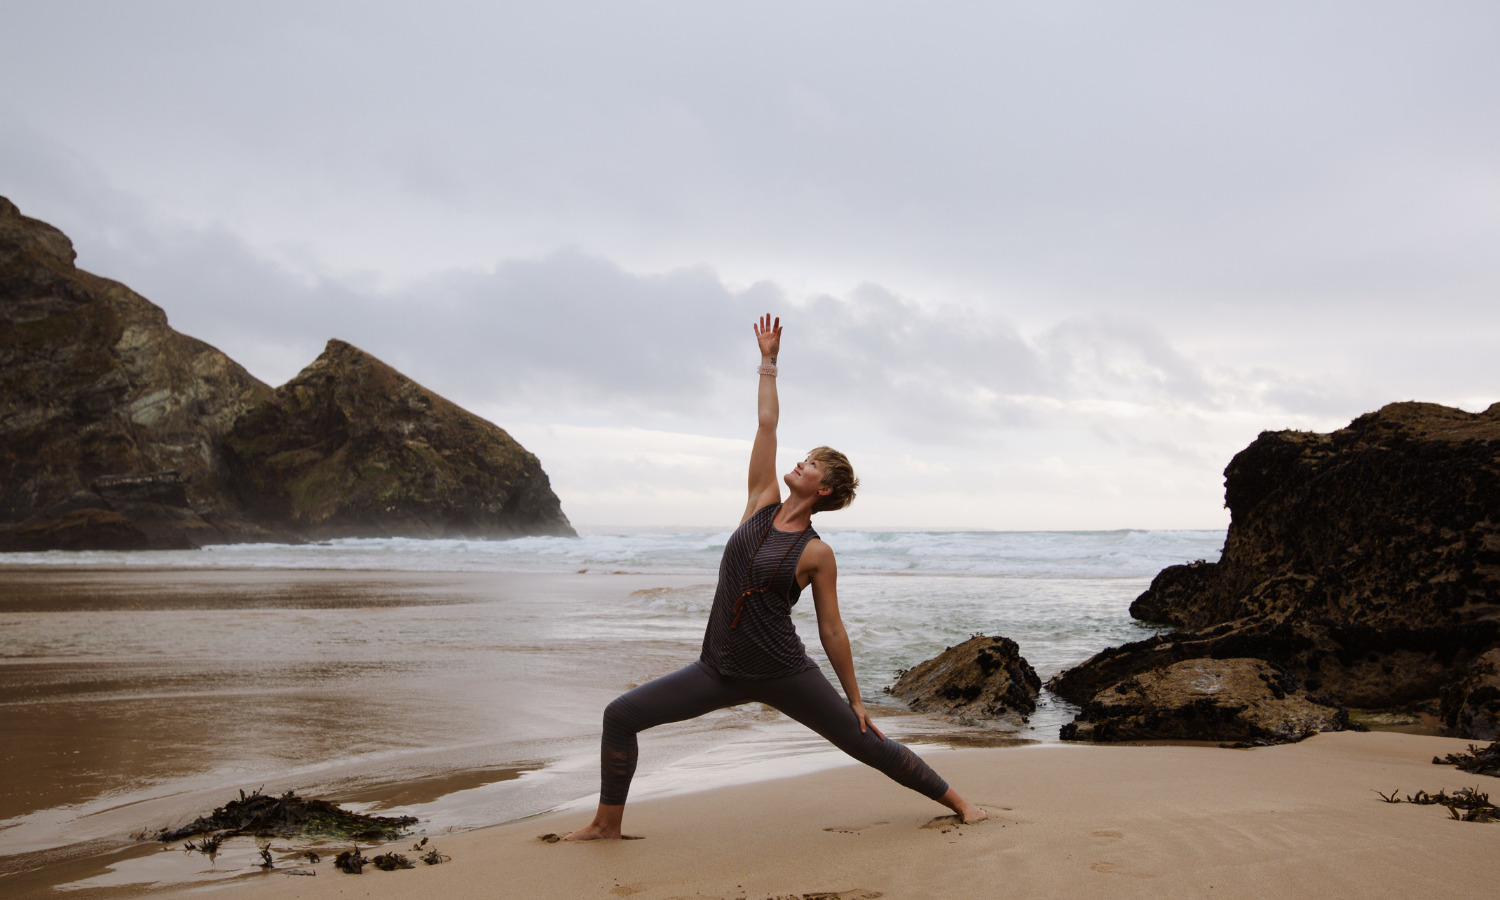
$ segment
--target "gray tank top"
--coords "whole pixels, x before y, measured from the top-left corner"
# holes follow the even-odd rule
[[[810,527],[802,533],[781,532],[771,524],[781,504],[769,504],[753,514],[730,536],[721,559],[717,588],[702,646],[701,660],[723,676],[746,679],[766,679],[792,675],[818,666],[808,657],[790,616],[802,592],[796,578],[796,566],[807,543],[819,536]]]

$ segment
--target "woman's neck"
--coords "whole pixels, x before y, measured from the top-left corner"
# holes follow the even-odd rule
[[[815,497],[799,497],[793,494],[784,501],[773,517],[773,525],[783,531],[801,531],[810,527]]]

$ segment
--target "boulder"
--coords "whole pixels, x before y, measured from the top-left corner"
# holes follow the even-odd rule
[[[539,461],[502,430],[421,386],[374,357],[345,342],[331,339],[319,358],[238,421],[224,439],[224,450],[242,506],[254,521],[268,527],[286,523],[305,536],[506,537],[531,534],[574,535]]]
[[[1339,731],[1347,727],[1347,711],[1311,697],[1288,672],[1261,659],[1189,659],[1128,678],[1102,691],[1086,704],[1075,721],[1064,726],[1060,735],[1064,740],[1102,742],[1175,739],[1246,742],[1254,744],[1294,742],[1318,731]]]
[[[1441,694],[1441,714],[1446,727],[1459,736],[1492,741],[1500,740],[1500,649],[1494,649],[1476,658],[1460,676],[1444,688]]]
[[[1357,625],[1264,623],[1252,621],[1226,624],[1194,632],[1172,632],[1110,648],[1050,679],[1047,688],[1075,705],[1086,703],[1098,693],[1123,679],[1184,660],[1199,658],[1260,658],[1284,668],[1312,691],[1347,706],[1365,709],[1400,707],[1436,697],[1463,664],[1500,641],[1500,623],[1489,621],[1424,628],[1384,629]]]
[[[937,713],[965,725],[1016,727],[1026,722],[1035,708],[1041,682],[1033,669],[1020,654],[1016,642],[1005,637],[977,635],[900,674],[887,692],[905,701],[914,711]]]

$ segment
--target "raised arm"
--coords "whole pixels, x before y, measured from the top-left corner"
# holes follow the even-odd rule
[[[773,320],[769,313],[756,322],[754,328],[761,355],[761,371],[758,390],[758,425],[750,460],[748,474],[748,500],[741,522],[766,505],[780,501],[781,495],[776,475],[777,426],[779,417],[776,377],[773,373],[779,351],[781,332],[779,317]]]

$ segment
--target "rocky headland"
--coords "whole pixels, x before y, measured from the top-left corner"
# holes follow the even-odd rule
[[[496,426],[452,404],[348,344],[334,340],[316,361],[285,386],[274,390],[210,345],[172,330],[163,311],[125,286],[76,268],[73,244],[59,229],[25,216],[8,200],[0,197],[0,550],[93,549],[183,549],[224,542],[317,539],[341,536],[505,536],[574,533],[537,459]]]
[[[286,525],[309,537],[402,535],[407,536],[573,534],[537,458],[500,429],[427,390],[379,360],[342,341],[330,340],[324,352],[299,374],[240,417],[220,442],[231,481],[249,518],[266,527]]]
[[[1134,617],[1180,629],[1104,651],[1049,681],[1051,691],[1086,708],[1072,737],[1108,741],[1111,730],[1089,725],[1090,710],[1097,714],[1123,694],[1140,700],[1142,680],[1191,661],[1247,659],[1273,664],[1284,693],[1305,690],[1315,703],[1363,709],[1401,708],[1436,713],[1457,736],[1494,740],[1500,698],[1495,648],[1500,647],[1500,403],[1476,414],[1428,403],[1391,403],[1334,433],[1267,432],[1233,458],[1224,475],[1231,520],[1221,560],[1168,567],[1130,607]],[[1203,738],[1225,737],[1205,728]]]

